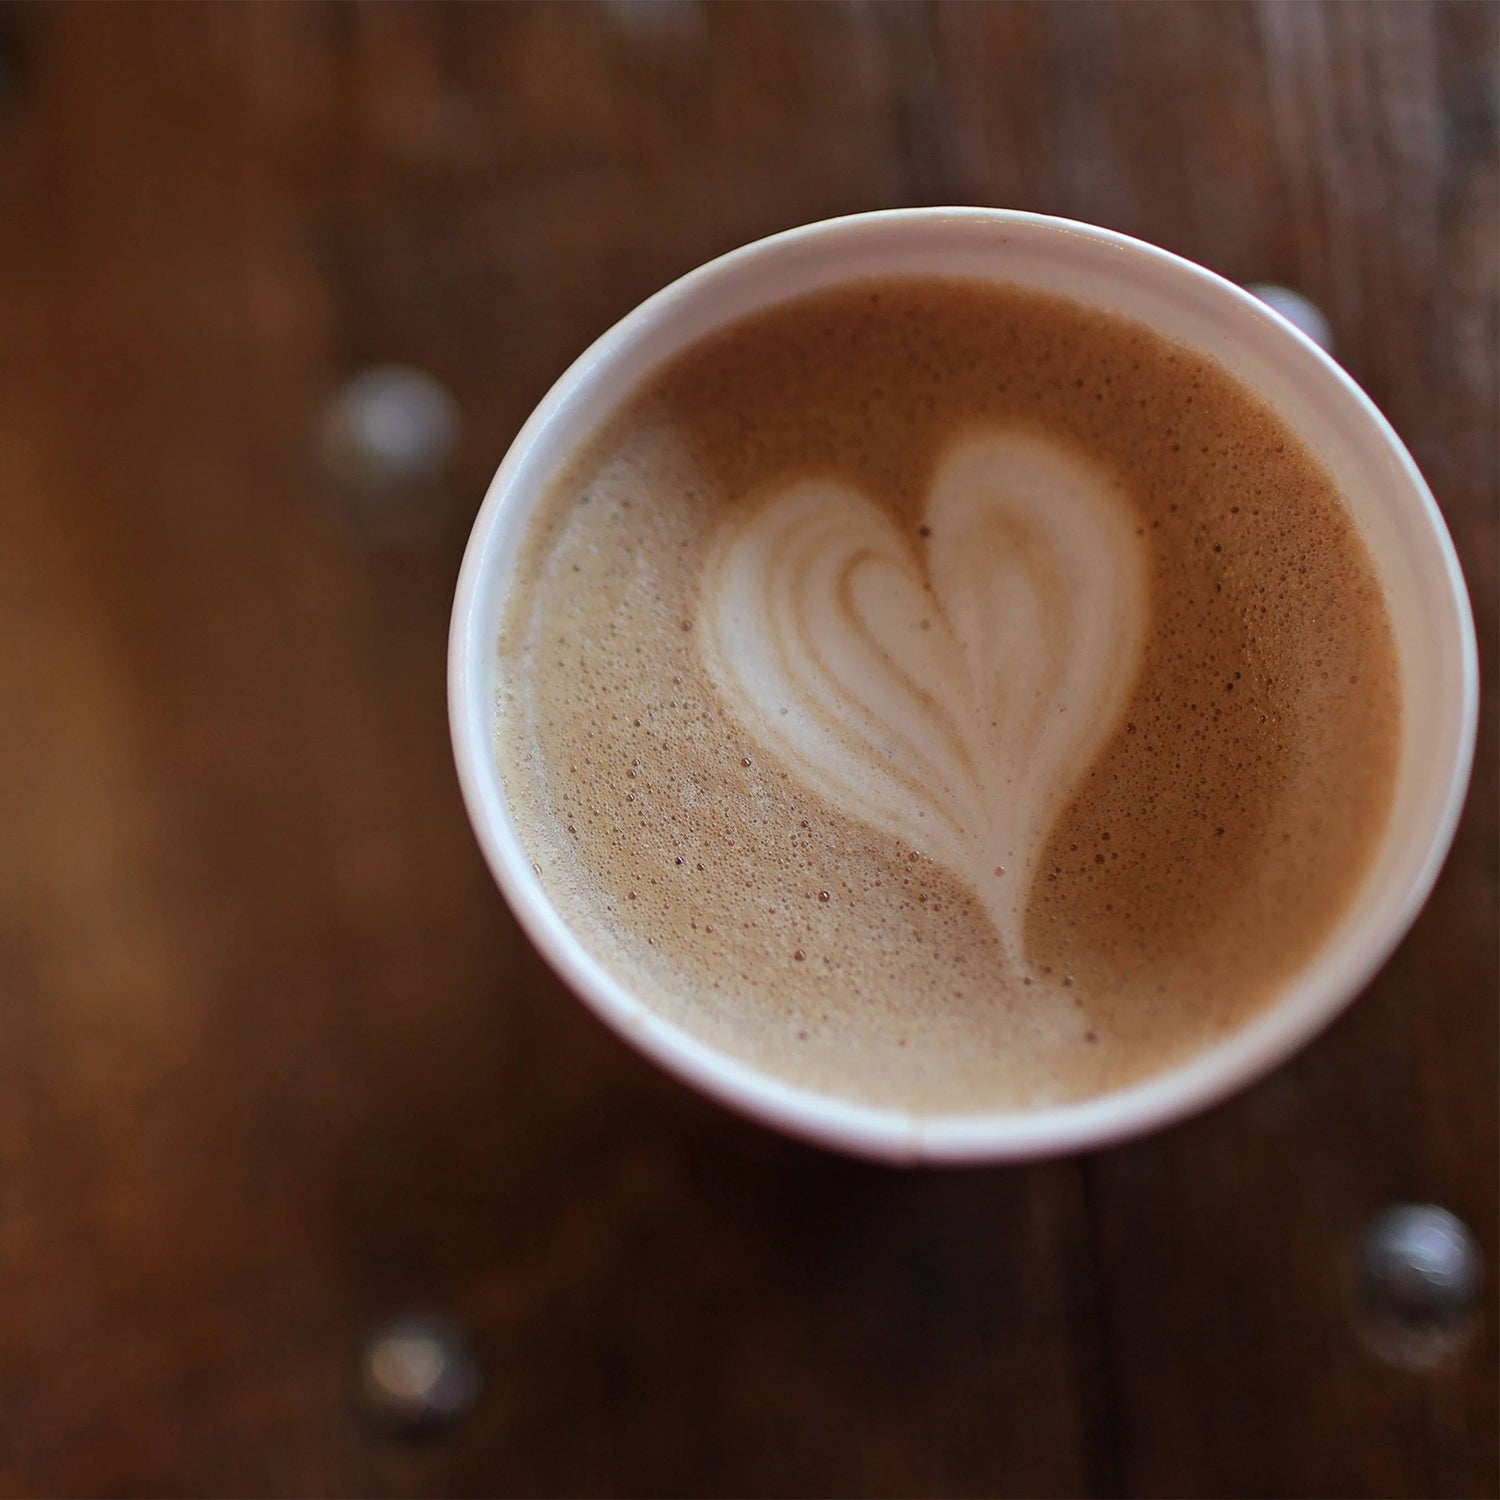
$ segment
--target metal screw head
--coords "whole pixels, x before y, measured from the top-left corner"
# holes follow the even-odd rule
[[[397,1319],[377,1330],[364,1345],[359,1366],[359,1395],[364,1418],[378,1430],[400,1436],[431,1436],[453,1425],[475,1405],[482,1383],[478,1363],[462,1330],[449,1320],[427,1316]]]
[[[324,420],[324,453],[335,476],[342,482],[387,489],[405,484],[430,482],[441,475],[455,447],[459,424],[458,408],[450,395],[428,375],[409,366],[389,365],[371,368],[350,380],[331,402]]]
[[[1435,1205],[1397,1205],[1378,1214],[1367,1229],[1362,1252],[1362,1281],[1365,1300],[1397,1316],[1416,1323],[1448,1323],[1464,1317],[1473,1310],[1482,1278],[1480,1253],[1466,1227],[1454,1215]]]
[[[1326,317],[1315,304],[1298,292],[1281,285],[1265,283],[1247,284],[1245,289],[1275,311],[1325,351],[1331,352],[1333,344],[1332,331]]]
[[[1387,1362],[1418,1370],[1432,1369],[1460,1352],[1478,1325],[1478,1301],[1483,1279],[1482,1257],[1469,1231],[1454,1215],[1435,1205],[1402,1204],[1383,1210],[1367,1226],[1359,1256],[1359,1326],[1368,1345]]]
[[[401,532],[419,530],[441,520],[447,504],[444,482],[459,440],[461,421],[457,403],[442,386],[420,370],[398,364],[374,367],[351,379],[327,404],[320,423],[319,444],[322,465],[355,518],[377,530]]]

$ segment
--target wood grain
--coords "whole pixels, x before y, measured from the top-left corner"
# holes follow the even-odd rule
[[[1382,1366],[1360,1340],[1348,1290],[1353,1247],[1368,1216],[1391,1199],[1435,1199],[1462,1215],[1500,1266],[1497,1214],[1497,346],[1497,11],[1492,4],[612,4],[467,6],[27,6],[0,15],[0,817],[0,1489],[13,1494],[1496,1494],[1494,1272],[1476,1339],[1427,1375]],[[1414,933],[1350,1015],[1281,1074],[1205,1118],[1124,1150],[1025,1170],[897,1175],[775,1142],[666,1083],[585,1017],[519,936],[485,873],[460,809],[447,749],[442,667],[449,599],[469,519],[507,440],[566,361],[642,296],[720,250],[793,223],[871,206],[984,202],[1065,214],[1139,234],[1235,278],[1298,286],[1328,312],[1341,357],[1403,435],[1433,485],[1467,569],[1481,635],[1485,705],[1475,783],[1452,859]],[[390,359],[416,363],[448,384],[468,421],[450,513],[397,546],[344,514],[314,462],[318,411],[349,373]],[[454,1312],[471,1327],[490,1378],[479,1410],[445,1441],[411,1448],[366,1433],[352,1405],[350,1362],[371,1323],[410,1308]]]

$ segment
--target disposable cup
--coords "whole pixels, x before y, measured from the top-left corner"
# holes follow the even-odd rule
[[[1276,313],[1234,284],[1173,254],[1101,228],[1027,213],[978,207],[882,211],[816,223],[751,244],[695,270],[646,301],[597,340],[556,382],[510,446],[477,516],[458,580],[448,651],[452,741],[464,800],[484,856],[518,921],[546,960],[604,1021],[675,1076],[766,1124],[834,1149],[899,1162],[997,1162],[1077,1152],[1123,1141],[1203,1109],[1276,1067],[1323,1030],[1370,981],[1415,919],[1445,859],[1461,807],[1472,760],[1478,698],[1474,629],[1459,564],[1435,501],[1403,444],[1370,400],[1335,362]],[[1325,466],[1347,501],[1383,586],[1397,647],[1403,710],[1397,783],[1387,826],[1355,897],[1314,955],[1261,1011],[1226,1039],[1143,1081],[1084,1101],[1037,1109],[922,1115],[864,1104],[800,1086],[718,1050],[666,1019],[593,957],[553,906],[519,840],[495,757],[498,636],[524,533],[551,477],[585,438],[658,367],[706,335],[752,312],[807,292],[877,275],[932,274],[1032,287],[1133,319],[1212,358],[1276,411]]]

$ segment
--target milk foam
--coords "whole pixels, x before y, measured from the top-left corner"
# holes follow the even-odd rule
[[[1046,436],[1013,430],[966,437],[943,456],[917,536],[904,536],[886,511],[838,480],[802,479],[729,520],[708,559],[701,587],[701,647],[712,679],[739,719],[806,784],[837,805],[939,862],[970,886],[991,918],[1013,965],[1023,965],[1023,922],[1039,853],[1074,785],[1115,727],[1139,670],[1148,618],[1148,560],[1135,510],[1105,472]]]
[[[528,531],[497,644],[497,762],[520,837],[551,901],[587,950],[661,1018],[774,1076],[838,1096],[927,1113],[1035,1107],[1127,1085],[1224,1038],[1278,993],[1344,912],[1379,839],[1395,779],[1402,713],[1394,650],[1378,581],[1333,483],[1281,422],[1210,360],[1126,321],[1028,290],[926,278],[893,278],[818,292],[721,330],[649,376],[556,476]]]

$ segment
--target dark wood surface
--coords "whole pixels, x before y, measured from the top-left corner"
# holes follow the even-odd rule
[[[1497,8],[1491,4],[682,5],[620,3],[545,6],[30,6],[0,11],[0,1489],[17,1494],[542,1494],[1489,1495],[1497,1491],[1497,300]],[[1466,566],[1480,625],[1486,698],[1476,779],[1451,861],[1413,934],[1357,1007],[1289,1068],[1210,1116],[1123,1150],[1029,1169],[899,1174],[798,1149],[738,1123],[651,1072],[572,1001],[522,940],[487,877],[462,814],[445,737],[444,629],[467,524],[513,430],[571,356],[641,297],[714,253],[794,223],[867,207],[951,201],[1066,213],[1145,237],[1235,278],[1292,284],[1327,310],[1342,359],[1389,416],[1430,478]],[[342,512],[315,460],[319,410],[349,374],[391,359],[420,365],[454,391],[468,424],[447,515],[394,541]],[[1363,1340],[1349,1293],[1354,1245],[1372,1212],[1404,1198],[1442,1202],[1473,1226],[1493,1270],[1476,1336],[1430,1373],[1382,1364]],[[409,1309],[450,1312],[470,1328],[488,1373],[480,1407],[447,1439],[411,1446],[366,1431],[351,1396],[354,1351],[370,1326]]]

